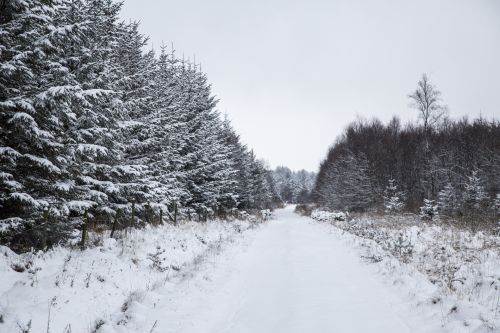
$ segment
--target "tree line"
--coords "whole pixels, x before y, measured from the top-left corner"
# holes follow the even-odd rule
[[[315,172],[310,172],[305,170],[293,171],[289,168],[285,166],[278,166],[272,173],[272,177],[275,185],[276,191],[281,201],[291,203],[303,204],[308,203],[312,200],[311,193],[314,187],[316,176]]]
[[[447,117],[447,109],[442,101],[440,93],[424,74],[417,88],[409,97],[422,122],[403,125],[395,116],[387,125],[376,119],[370,121],[360,120],[350,124],[329,150],[325,159],[321,164],[314,190],[315,201],[330,209],[358,211],[379,210],[390,212],[406,211],[418,213],[425,219],[449,218],[457,220],[462,219],[476,225],[478,221],[495,223],[500,213],[500,124],[498,120],[475,119],[471,121],[466,118],[454,120]]]
[[[137,22],[124,23],[118,18],[122,5],[111,0],[6,0],[1,2],[0,19],[0,243],[7,244],[25,243],[37,247],[37,223],[50,219],[50,232],[61,237],[68,234],[81,223],[83,215],[99,218],[134,212],[139,220],[149,210],[172,211],[174,207],[187,216],[200,219],[216,215],[222,216],[236,209],[260,209],[272,207],[279,201],[270,172],[241,141],[228,120],[220,116],[216,109],[217,101],[199,64],[179,58],[174,49],[163,46],[159,51],[143,52],[148,38],[141,34]]]

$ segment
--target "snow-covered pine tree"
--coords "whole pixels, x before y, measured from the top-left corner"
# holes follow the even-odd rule
[[[117,123],[122,116],[120,107],[122,103],[118,94],[114,89],[114,84],[120,71],[116,67],[114,54],[119,34],[117,21],[121,5],[110,0],[87,0],[81,2],[82,5],[68,13],[67,20],[74,25],[87,26],[78,44],[68,44],[68,59],[75,59],[75,64],[71,67],[71,72],[80,86],[84,101],[73,108],[71,113],[74,121],[65,134],[66,145],[71,157],[71,173],[75,183],[75,190],[77,194],[74,199],[68,202],[68,207],[72,215],[81,217],[87,209],[90,217],[100,215],[107,216],[115,214],[115,204],[121,201],[119,187],[113,168],[118,162],[120,155]]]
[[[224,144],[220,134],[221,128],[221,122],[218,114],[215,109],[217,101],[212,95],[210,86],[205,75],[197,70],[194,64],[183,65],[181,73],[182,85],[180,106],[182,109],[183,121],[186,125],[184,149],[180,152],[186,159],[184,169],[187,179],[187,188],[191,197],[185,204],[192,206],[197,212],[200,217],[204,218],[218,208],[220,198],[225,195],[223,188],[230,182],[234,182],[232,161],[229,159],[230,151]]]
[[[253,151],[248,151],[247,147],[242,147],[240,152],[241,154],[239,163],[237,160],[236,167],[238,171],[237,175],[238,185],[238,208],[246,210],[250,209],[255,207],[255,203],[253,195],[253,182],[251,172],[252,166],[255,160],[255,155],[254,157]]]
[[[248,178],[246,158],[248,153],[247,149],[240,141],[240,137],[234,130],[227,116],[225,115],[222,121],[221,134],[224,145],[229,148],[229,157],[232,162],[234,173],[232,176],[234,177],[234,182],[226,184],[231,186],[225,190],[225,197],[221,197],[221,207],[224,213],[228,212],[238,207],[244,206],[247,201],[249,194],[247,190],[248,186]]]
[[[72,182],[69,166],[72,158],[68,153],[65,134],[74,122],[73,106],[82,103],[83,98],[81,88],[70,71],[71,60],[67,56],[68,47],[79,43],[83,28],[67,22],[64,18],[67,12],[66,2],[54,3],[44,3],[29,1],[7,1],[1,14],[0,43],[1,47],[0,94],[1,151],[3,184],[0,198],[2,229],[8,229],[14,225],[27,227],[29,231],[18,233],[24,239],[11,241],[33,246],[47,245],[52,235],[61,236],[60,224],[55,221],[68,214],[65,202],[71,194]],[[42,224],[32,225],[36,220],[43,220]],[[52,223],[46,223],[50,219]]]
[[[322,191],[325,203],[329,207],[338,210],[355,210],[362,211],[369,207],[373,201],[372,182],[369,176],[369,170],[367,161],[364,155],[356,156],[348,151],[345,155],[340,157],[329,170],[327,184]]]
[[[272,197],[271,188],[267,178],[268,171],[266,169],[263,162],[256,159],[252,150],[250,153],[250,158],[252,162],[250,165],[250,174],[249,179],[250,191],[252,199],[252,204],[251,208],[257,208],[261,209],[264,208],[269,207]]]
[[[483,183],[481,179],[478,175],[478,170],[473,170],[471,176],[469,176],[465,185],[465,190],[463,194],[463,204],[465,209],[471,211],[477,211],[483,208],[486,203],[487,199],[487,195],[484,188]]]
[[[297,203],[304,203],[310,199],[310,195],[314,186],[316,176],[314,172],[309,172],[305,170],[293,171],[286,167],[282,166],[278,166],[271,174],[276,187],[277,191],[280,196],[282,201]]]
[[[295,201],[293,202],[300,203],[305,203],[310,200],[310,196],[314,186],[316,174],[305,170],[300,170],[293,173],[293,176],[297,185],[297,189],[295,192]]]
[[[398,187],[395,180],[392,178],[390,178],[386,187],[383,198],[384,202],[385,211],[389,213],[395,213],[401,211],[404,207],[404,193],[398,190]]]
[[[428,221],[437,220],[439,219],[438,209],[438,205],[436,204],[434,200],[426,199],[424,199],[424,204],[420,209],[420,217],[424,220]]]
[[[462,208],[464,212],[464,215],[468,217],[468,223],[474,232],[475,231],[479,223],[484,221],[481,216],[484,212],[483,211],[487,208],[488,202],[488,197],[485,191],[482,179],[478,175],[478,171],[474,170],[470,176],[469,176],[465,185],[465,190],[463,194],[462,204]]]
[[[451,183],[447,183],[445,187],[438,193],[438,199],[437,203],[440,215],[445,216],[451,216],[456,213],[458,203],[456,191]]]
[[[113,89],[119,97],[120,103],[116,105],[120,112],[119,130],[121,159],[113,168],[113,172],[119,180],[122,197],[119,207],[130,211],[133,202],[135,206],[135,213],[140,217],[149,213],[148,209],[162,203],[166,195],[166,191],[155,170],[158,165],[156,161],[160,160],[163,147],[155,138],[161,137],[167,139],[163,127],[159,126],[159,103],[156,99],[160,97],[156,90],[159,80],[158,64],[153,51],[144,53],[142,49],[147,44],[147,38],[140,34],[137,21],[126,24],[122,23],[118,24],[117,43],[113,53],[114,62],[117,69],[113,83]],[[167,172],[164,176],[169,176]]]
[[[117,18],[122,4],[109,0],[63,0],[42,2],[31,0],[19,1],[4,1],[0,21],[0,242],[39,247],[52,237],[55,242],[80,223],[85,211],[90,219],[114,216],[119,208],[130,209],[131,200],[136,202],[136,212],[147,203],[169,206],[173,202],[205,214],[209,211],[220,213],[235,208],[264,208],[276,201],[275,188],[268,170],[239,140],[229,124],[222,122],[215,108],[216,104],[205,75],[198,70],[196,65],[183,62],[163,49],[158,59],[153,52],[142,52],[147,39],[140,34],[136,23],[119,23]],[[48,233],[50,237],[31,237],[35,233]],[[23,232],[11,233],[17,227]]]
[[[136,152],[130,155],[135,159],[139,158],[147,165],[149,172],[144,180],[152,194],[151,200],[157,201],[166,208],[172,209],[172,205],[185,202],[190,196],[187,190],[185,175],[183,169],[187,160],[181,153],[186,147],[186,141],[187,125],[183,118],[183,109],[179,98],[182,87],[179,75],[180,69],[173,50],[169,53],[163,45],[151,79],[153,86],[152,100],[149,106],[148,114],[142,119],[137,119],[146,127],[141,129],[135,148]]]
[[[281,199],[284,202],[295,202],[295,193],[297,185],[294,180],[292,171],[288,167],[282,166],[278,166],[272,174],[274,182],[275,182]]]

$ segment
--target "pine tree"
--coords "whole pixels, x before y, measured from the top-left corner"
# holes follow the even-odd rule
[[[424,204],[420,209],[420,217],[424,220],[430,221],[439,219],[438,209],[438,205],[436,205],[434,200],[426,199],[424,199]]]
[[[15,246],[32,246],[40,248],[65,238],[82,222],[84,215],[91,220],[116,216],[119,210],[127,210],[140,219],[146,218],[151,207],[170,209],[174,203],[180,210],[195,209],[203,219],[209,214],[225,214],[236,208],[253,209],[269,207],[277,201],[275,187],[268,170],[241,142],[229,123],[220,119],[207,77],[197,65],[177,59],[173,50],[169,52],[163,47],[158,58],[153,51],[143,52],[148,39],[140,33],[138,24],[134,22],[127,24],[119,22],[120,3],[109,0],[63,0],[42,2],[33,0],[4,1],[0,18],[0,243]]]
[[[404,192],[398,191],[398,187],[395,180],[391,178],[388,183],[384,192],[384,203],[385,211],[391,213],[398,212],[402,210],[404,206],[404,201],[403,203],[404,196]]]
[[[438,194],[438,200],[437,202],[440,214],[449,216],[453,215],[456,211],[458,202],[457,201],[457,197],[455,189],[451,183],[448,183]]]
[[[37,235],[44,228],[60,229],[58,223],[47,224],[47,219],[58,219],[68,214],[65,200],[73,184],[68,170],[71,158],[67,151],[64,135],[73,122],[72,106],[82,102],[82,91],[69,71],[64,45],[79,42],[80,29],[60,19],[58,8],[51,3],[43,4],[37,1],[7,1],[1,14],[0,41],[1,48],[0,85],[0,140],[1,178],[0,211],[1,229],[24,228],[35,235],[24,237],[32,242],[30,246],[41,246],[41,241]],[[35,220],[42,222],[34,227]]]
[[[487,200],[487,196],[481,179],[478,175],[478,171],[474,170],[471,176],[469,176],[466,184],[465,185],[465,189],[463,197],[463,204],[465,209],[472,211],[477,211],[483,208]]]
[[[369,175],[369,169],[366,157],[362,155],[356,156],[350,152],[334,162],[327,175],[326,186],[321,189],[322,200],[328,208],[340,210],[355,210],[362,211],[368,208],[373,201],[372,182]]]
[[[70,52],[75,54],[69,58],[78,59],[77,64],[72,67],[72,73],[82,90],[83,101],[72,108],[74,122],[66,133],[66,145],[71,157],[71,173],[75,183],[75,195],[74,200],[68,202],[68,207],[73,214],[81,216],[85,210],[89,210],[89,216],[100,215],[108,216],[116,213],[115,204],[123,202],[114,169],[120,157],[119,136],[117,124],[122,117],[120,106],[122,102],[118,93],[114,88],[117,73],[114,55],[114,48],[117,44],[119,33],[117,21],[121,5],[108,0],[89,0],[84,2],[82,8],[74,8],[68,18],[75,25],[83,25],[87,26],[79,42],[75,44],[70,44]]]

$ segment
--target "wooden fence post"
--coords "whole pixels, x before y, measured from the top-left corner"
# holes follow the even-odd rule
[[[117,211],[113,219],[112,229],[111,231],[110,238],[114,238],[113,237],[116,230],[117,224],[118,217],[117,219],[118,213],[118,211]]]
[[[88,216],[88,211],[86,210],[85,209],[83,223],[82,228],[81,245],[82,250],[85,246],[86,237],[87,232]]]
[[[177,204],[178,203],[174,202],[174,225],[177,226],[177,219],[178,209]]]
[[[159,223],[159,225],[163,225],[163,212],[162,208],[160,208]]]
[[[132,203],[132,214],[131,218],[130,227],[133,227],[135,223],[135,199]]]
[[[42,249],[46,250],[45,249],[47,245],[47,229],[48,223],[49,209],[47,208],[45,208],[43,214],[42,230],[41,245]]]

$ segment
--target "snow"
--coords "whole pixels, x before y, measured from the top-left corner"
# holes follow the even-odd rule
[[[50,161],[48,159],[30,154],[24,154],[23,156],[31,161],[35,163],[39,166],[47,169],[48,171],[56,173],[60,173],[62,171]]]
[[[59,181],[54,184],[54,187],[61,191],[68,192],[73,188],[75,184],[74,181],[70,180],[65,180],[67,181]]]
[[[63,332],[69,325],[72,332],[90,332],[101,319],[105,324],[99,332],[130,332],[130,321],[134,321],[139,314],[136,309],[138,302],[154,299],[160,296],[158,291],[172,286],[182,281],[195,271],[202,261],[213,256],[226,246],[235,244],[237,240],[250,233],[255,225],[242,221],[226,222],[210,221],[206,223],[184,223],[177,227],[166,225],[155,228],[148,227],[142,230],[129,230],[126,238],[115,240],[107,237],[100,246],[84,250],[57,247],[45,253],[40,252],[17,255],[6,247],[0,246],[0,326],[0,332],[19,332],[18,325],[25,326],[31,321],[32,332],[46,332],[50,309],[50,332]],[[88,238],[93,242],[99,236],[91,233]]]
[[[8,122],[10,123],[16,121],[24,121],[28,123],[33,122],[35,122],[34,118],[30,115],[24,112],[16,112],[11,118]]]
[[[83,91],[83,95],[85,96],[89,96],[95,98],[111,94],[115,94],[115,92],[111,90],[103,89],[88,89]]]
[[[118,121],[118,126],[121,128],[135,127],[142,126],[145,124],[143,123],[138,121],[132,120],[128,120],[124,121]]]
[[[66,204],[69,210],[75,212],[79,214],[83,214],[85,210],[92,208],[96,203],[92,201],[86,200],[74,200],[70,201]]]
[[[21,202],[23,202],[31,206],[35,206],[35,207],[39,205],[39,202],[33,198],[33,197],[26,193],[20,192],[12,192],[14,193],[10,193],[10,197],[15,200],[17,200]]]
[[[15,66],[10,63],[5,63],[0,66],[0,68],[4,71],[5,71],[10,74],[16,71],[17,70],[16,66]]]
[[[81,175],[80,180],[86,184],[91,184],[96,185],[105,190],[109,193],[118,193],[119,189],[117,185],[109,181],[101,181],[97,179],[95,179],[89,176],[82,176]]]
[[[10,156],[14,157],[18,157],[22,155],[21,154],[15,150],[9,147],[0,147],[0,155]]]
[[[147,168],[146,166],[142,165],[119,165],[112,168],[121,175],[131,175],[140,176]]]
[[[378,273],[383,275],[387,283],[397,287],[400,292],[405,295],[410,305],[425,314],[426,318],[439,319],[446,332],[492,332],[500,331],[500,236],[480,232],[474,233],[437,224],[424,224],[419,218],[413,219],[409,216],[387,216],[377,217],[368,215],[354,218],[348,221],[331,221],[322,224],[350,246],[359,249],[360,256],[374,264]],[[317,211],[312,216],[321,216],[325,212]]]
[[[63,86],[56,86],[50,87],[43,92],[38,94],[37,97],[41,100],[47,100],[53,97],[56,97],[65,96],[72,93],[78,92],[80,89],[80,87],[75,85],[67,85]]]
[[[16,217],[13,217],[9,218],[0,220],[0,233],[5,232],[6,232],[17,229],[21,224],[22,226],[23,219]],[[0,294],[1,296],[1,292]]]
[[[46,253],[32,253],[17,255],[4,247],[0,247],[0,314],[5,322],[0,327],[10,333],[31,320],[33,332],[46,331],[50,308],[50,332],[63,332],[69,325],[72,332],[88,332],[99,326],[96,332],[115,333],[138,332],[222,332],[227,333],[264,332],[382,332],[386,333],[423,332],[428,333],[451,332],[495,332],[495,328],[486,328],[479,319],[481,311],[463,302],[451,303],[452,296],[445,294],[423,274],[398,260],[372,240],[356,236],[330,223],[319,222],[293,214],[293,206],[275,212],[274,220],[256,225],[245,221],[194,223],[184,223],[177,227],[169,225],[129,231],[128,237],[117,239],[105,238],[101,245],[84,251],[56,248]],[[474,247],[484,247],[484,240],[479,236],[470,240]],[[436,230],[424,233],[423,239],[434,239]],[[498,263],[490,262],[490,273],[498,271]],[[416,236],[421,230],[411,226],[408,232]],[[367,255],[382,258],[378,261],[368,260]],[[91,241],[98,236],[90,234]]]
[[[77,149],[78,152],[82,154],[89,153],[93,155],[94,156],[106,156],[108,153],[108,149],[105,147],[99,145],[91,144],[78,144]]]
[[[148,318],[140,323],[145,327],[151,327],[156,319],[158,332],[220,332],[231,333],[260,332],[374,332],[401,333],[409,331],[398,310],[396,299],[378,279],[370,277],[370,271],[349,248],[338,242],[320,226],[310,225],[310,219],[295,215],[292,208],[277,212],[276,219],[262,228],[248,248],[238,251],[225,260],[221,259],[214,272],[206,271],[192,281],[168,291],[162,296],[167,302],[159,302],[155,307],[142,310],[142,314],[148,313]]]
[[[341,212],[329,212],[317,210],[316,210],[312,212],[311,217],[312,218],[316,220],[325,222],[338,221],[345,221],[347,217],[347,213]]]

